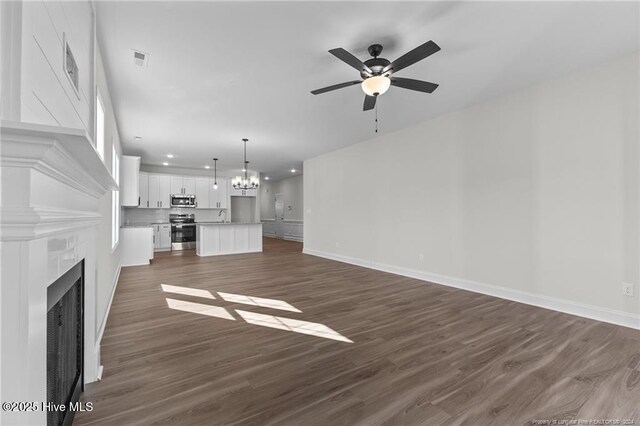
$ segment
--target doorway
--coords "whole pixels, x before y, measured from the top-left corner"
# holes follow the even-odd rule
[[[282,193],[276,193],[275,196],[275,234],[276,238],[284,238],[284,197]]]

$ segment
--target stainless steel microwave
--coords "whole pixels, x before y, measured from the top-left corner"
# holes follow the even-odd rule
[[[171,207],[192,208],[196,208],[196,202],[195,195],[175,194],[171,194]]]

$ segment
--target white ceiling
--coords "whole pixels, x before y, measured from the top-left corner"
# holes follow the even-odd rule
[[[308,91],[358,78],[358,72],[326,52],[331,48],[342,47],[364,60],[368,44],[381,43],[385,48],[381,56],[391,60],[432,38],[443,49],[427,59],[399,72],[399,76],[421,79],[441,84],[431,95],[393,87],[379,99],[378,111],[380,135],[543,81],[638,50],[639,38],[639,4],[635,2],[342,2],[111,2],[96,2],[100,42],[125,153],[141,156],[144,164],[161,164],[164,160],[177,167],[202,168],[218,156],[220,169],[239,169],[242,163],[242,137],[249,137],[248,152],[251,167],[277,179],[288,174],[292,167],[300,169],[305,159],[374,137],[374,111],[362,112],[364,94],[358,85],[313,97]],[[150,53],[147,69],[133,65],[132,48]],[[607,90],[604,86],[584,90]],[[175,154],[173,159],[166,160],[167,153]],[[144,139],[134,141],[136,134]]]

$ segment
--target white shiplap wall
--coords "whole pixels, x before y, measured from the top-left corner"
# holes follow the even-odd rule
[[[22,3],[22,57],[21,62],[20,121],[74,128],[83,128],[92,136],[92,107],[94,92],[94,21],[93,12],[88,2],[52,2],[34,1]],[[64,39],[67,40],[72,51],[79,69],[79,89],[76,91],[66,74],[63,67]]]

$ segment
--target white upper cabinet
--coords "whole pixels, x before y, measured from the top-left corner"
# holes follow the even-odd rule
[[[159,192],[160,208],[170,208],[171,203],[170,190],[170,180],[169,176],[159,176]]]
[[[183,180],[182,176],[171,176],[170,179],[170,194],[183,194]]]
[[[122,155],[120,163],[120,194],[121,206],[139,206],[139,177],[140,157]]]
[[[206,178],[197,178],[195,185],[196,207],[202,209],[210,208],[210,179]]]
[[[196,178],[190,177],[183,177],[183,185],[182,187],[184,192],[182,193],[185,194],[194,195],[196,191]]]
[[[178,176],[170,176],[170,194],[186,194],[191,195],[195,194],[196,190],[196,178],[192,177]]]
[[[203,177],[190,177],[139,173],[139,182],[138,186],[139,190],[140,208],[170,208],[170,201],[171,195],[179,194],[190,195],[195,195],[196,199],[196,208],[201,209],[224,209],[228,208],[229,202],[229,181],[225,178],[217,178],[217,189],[214,188],[215,179]]]
[[[169,176],[157,175],[149,175],[149,208],[170,208],[170,180]]]
[[[224,209],[228,208],[228,183],[227,179],[223,178],[217,178],[217,188],[214,188],[214,181],[215,180],[211,179],[210,192],[210,207],[213,208]]]
[[[149,175],[144,173],[139,173],[139,199],[140,199],[138,207],[141,208],[150,208],[149,201]]]
[[[231,188],[230,190],[230,194],[231,196],[250,197],[256,197],[257,195],[257,189],[239,189]]]

